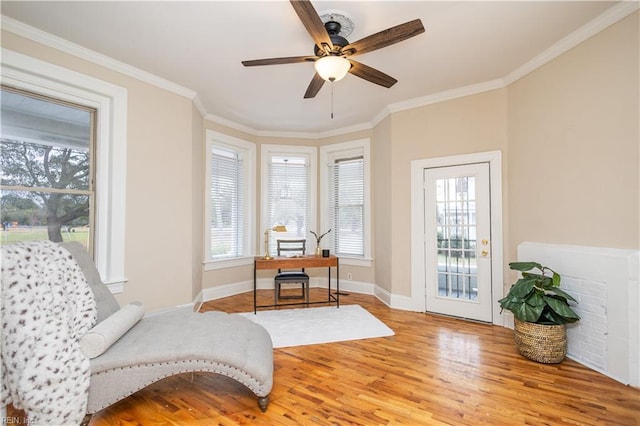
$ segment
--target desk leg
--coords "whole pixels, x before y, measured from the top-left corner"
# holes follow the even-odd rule
[[[338,309],[340,304],[339,298],[340,299],[339,279],[339,260],[336,265],[336,270],[337,274],[336,279],[336,285],[337,289],[336,294],[336,305]]]
[[[254,314],[258,313],[257,312],[257,273],[255,261],[254,261],[253,282],[253,294],[254,310]]]
[[[329,265],[328,270],[328,303],[330,304],[332,299],[331,298],[331,268]]]

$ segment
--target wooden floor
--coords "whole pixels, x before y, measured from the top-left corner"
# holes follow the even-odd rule
[[[360,304],[395,331],[392,337],[278,349],[274,350],[275,374],[270,406],[265,414],[259,411],[254,394],[232,380],[212,374],[186,374],[165,379],[94,415],[91,425],[301,425],[563,425],[640,425],[640,390],[626,386],[570,360],[558,365],[539,364],[522,358],[514,349],[512,329],[431,315],[391,309],[372,296],[352,294],[341,297],[341,304]],[[202,310],[221,310],[229,312],[252,311],[252,292],[206,303]],[[264,303],[270,303],[272,291],[263,291],[260,296]],[[326,297],[326,290],[312,289],[313,297]]]

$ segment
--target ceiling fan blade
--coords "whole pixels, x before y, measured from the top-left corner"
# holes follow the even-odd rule
[[[314,56],[298,56],[296,57],[288,57],[274,58],[254,60],[250,60],[242,61],[243,66],[252,66],[273,65],[286,64],[308,62],[313,62],[318,58]]]
[[[345,55],[350,56],[361,54],[383,48],[388,46],[405,40],[420,34],[425,31],[424,27],[420,19],[416,19],[411,21],[389,28],[359,40],[344,47],[342,51]]]
[[[291,3],[299,18],[312,38],[315,44],[322,50],[329,52],[333,49],[333,44],[328,34],[320,17],[309,0],[290,0]]]
[[[321,78],[319,74],[317,73],[316,72],[306,91],[304,97],[306,99],[315,97],[324,84],[325,80]]]
[[[388,88],[392,87],[398,81],[390,76],[378,70],[366,65],[356,61],[350,59],[352,66],[349,72],[354,75],[368,81],[381,86]]]

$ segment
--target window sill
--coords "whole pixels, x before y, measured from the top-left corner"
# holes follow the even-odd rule
[[[203,262],[203,270],[208,271],[229,268],[249,265],[253,264],[254,258],[252,255],[251,257],[247,257],[235,258],[220,260],[211,260]]]

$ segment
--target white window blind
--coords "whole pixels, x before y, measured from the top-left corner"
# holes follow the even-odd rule
[[[245,186],[243,168],[243,158],[241,153],[213,146],[210,153],[211,169],[210,180],[210,255],[212,260],[243,256],[244,250],[244,229],[245,225],[243,217],[244,207],[244,196]]]
[[[364,257],[365,252],[364,243],[364,226],[365,214],[364,209],[365,201],[364,178],[364,159],[362,155],[349,158],[335,158],[330,166],[329,181],[329,193],[331,210],[329,220],[332,231],[332,244],[334,253],[339,256]]]
[[[286,225],[287,232],[271,232],[269,250],[273,254],[277,253],[277,239],[307,239],[309,232],[309,216],[310,212],[309,203],[310,198],[309,169],[309,163],[306,156],[279,156],[275,155],[270,157],[268,167],[267,224],[269,229],[277,225]]]

